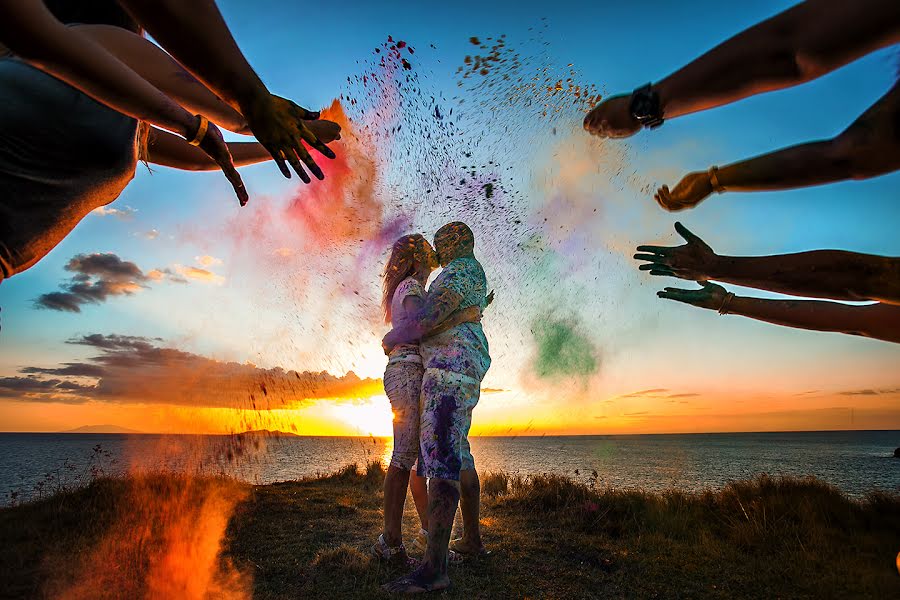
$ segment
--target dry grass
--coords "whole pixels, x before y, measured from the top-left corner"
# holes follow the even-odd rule
[[[583,485],[556,475],[520,477],[491,472],[482,478],[484,541],[494,552],[488,557],[450,568],[455,588],[445,596],[464,598],[900,598],[900,579],[894,561],[900,546],[900,495],[876,493],[859,502],[816,480],[764,477],[693,495],[674,491],[658,494]],[[229,523],[224,559],[252,574],[254,598],[386,598],[379,585],[401,574],[373,560],[367,552],[380,529],[383,469],[377,463],[360,470],[355,464],[327,477],[255,487]],[[0,598],[42,597],[47,574],[44,556],[76,555],[99,538],[127,489],[128,481],[105,480],[80,491],[0,511],[0,574]],[[410,535],[418,527],[409,501],[403,529]]]

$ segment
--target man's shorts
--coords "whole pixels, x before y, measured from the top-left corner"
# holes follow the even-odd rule
[[[468,437],[472,421],[472,413],[479,400],[481,381],[465,375],[440,369],[428,368],[424,372],[420,402],[420,452],[418,471],[419,475],[459,481],[460,471],[475,468]]]

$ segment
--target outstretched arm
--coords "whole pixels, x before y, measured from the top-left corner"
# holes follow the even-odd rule
[[[851,2],[840,0],[807,0],[736,35],[654,85],[664,117],[668,119],[730,103],[752,95],[794,86],[819,77],[873,51],[900,42],[900,3],[880,0],[862,0]],[[629,108],[630,98],[626,95],[612,98],[598,105],[585,120],[585,128],[598,136],[625,137],[637,132],[641,126],[631,117]],[[710,16],[710,25],[715,26],[714,17]]]
[[[305,142],[330,159],[335,154],[305,126],[303,119],[318,119],[318,113],[307,110],[286,99],[271,95],[240,50],[213,0],[118,0],[168,52],[214,92],[245,117],[254,136],[270,152],[285,177],[290,177],[287,162],[306,184],[310,179],[300,161],[320,180],[325,176],[302,143]]]
[[[663,186],[654,197],[665,210],[676,211],[695,206],[715,191],[768,191],[817,185],[850,179],[863,179],[888,173],[900,169],[900,83],[898,83],[843,132],[833,139],[798,145],[708,171],[687,174],[670,193],[668,186]]]
[[[147,39],[132,32],[119,27],[92,24],[75,26],[78,32],[88,36],[150,83],[189,111],[206,116],[220,126],[237,133],[250,133],[246,120],[237,110],[221,99],[158,46]]]
[[[148,140],[148,162],[189,171],[205,171],[217,169],[218,165],[204,152],[186,142],[184,139],[164,131],[152,128]],[[230,152],[235,166],[239,167],[267,161],[273,159],[268,151],[258,142],[226,142],[227,147]],[[320,138],[329,141],[340,139],[340,126],[336,123],[326,120],[309,121],[310,128],[316,131]]]
[[[900,344],[900,307],[886,304],[854,305],[812,300],[774,300],[733,296],[719,285],[703,282],[701,290],[687,290],[668,287],[657,293],[658,297],[670,299],[707,309],[718,310],[722,314],[736,314],[779,325],[802,329],[842,333],[867,337]]]
[[[192,138],[198,131],[201,121],[141,77],[89,37],[61,24],[46,8],[41,0],[0,0],[0,41],[23,60],[73,86],[100,102],[122,113],[177,133],[186,138]],[[232,184],[242,204],[246,203],[247,195],[221,134],[215,126],[211,124],[200,146],[219,166]]]
[[[758,257],[719,256],[701,239],[677,222],[674,229],[686,240],[686,244],[674,247],[654,246],[638,246],[634,259],[648,261],[638,268],[654,275],[669,276],[698,281],[714,280],[791,295],[851,301],[873,300],[885,303],[900,305],[900,258],[878,256],[838,250],[820,250],[790,254]]]

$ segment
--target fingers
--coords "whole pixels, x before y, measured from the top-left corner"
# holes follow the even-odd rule
[[[651,262],[657,262],[667,264],[666,257],[660,254],[636,254],[632,256],[636,260],[641,260]]]
[[[248,203],[249,197],[248,193],[239,174],[229,159],[229,163],[220,165],[226,177],[232,185],[239,200],[240,206],[244,206]]]
[[[692,243],[703,243],[701,239],[690,231],[684,226],[679,222],[675,222],[674,227],[677,233],[683,237],[687,242]]]
[[[317,179],[322,180],[324,179],[324,174],[304,146],[298,141],[294,149],[296,164],[292,163],[296,171],[299,167],[298,175],[302,171],[302,167],[300,167],[297,157],[304,163]],[[310,183],[310,178],[304,173],[302,177],[305,183]]]
[[[281,172],[285,178],[290,179],[291,175],[290,171],[284,159],[284,156],[281,150],[269,145],[264,144],[264,146],[273,158],[274,161],[278,166]]]
[[[647,252],[662,256],[667,256],[671,254],[674,248],[651,245],[642,245],[635,248],[639,252]]]
[[[309,176],[304,169],[297,154],[296,150],[288,148],[284,153],[288,162],[300,178],[305,184],[309,184],[311,180]],[[323,177],[319,177],[320,180]]]
[[[306,127],[300,124],[300,134],[301,138],[323,155],[330,159],[335,159],[336,157],[335,153],[316,137],[316,135]]]

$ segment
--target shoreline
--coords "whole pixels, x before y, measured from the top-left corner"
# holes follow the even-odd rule
[[[516,476],[488,472],[482,479],[484,537],[492,555],[450,567],[454,588],[446,597],[522,598],[745,597],[900,597],[900,578],[896,563],[900,537],[900,493],[873,492],[858,501],[815,479],[763,476],[702,492],[617,490],[554,475]],[[163,474],[97,479],[84,488],[0,510],[0,535],[3,539],[0,598],[53,596],[64,590],[73,597],[110,597],[111,590],[143,593],[178,584],[181,571],[173,565],[187,564],[179,594],[187,598],[222,593],[237,598],[347,597],[352,598],[388,597],[378,586],[403,572],[379,564],[367,554],[380,528],[383,472],[380,463],[370,463],[364,470],[350,465],[328,476],[255,486],[227,479]],[[410,498],[403,518],[406,539],[418,528]],[[191,591],[198,581],[206,587],[193,597]]]

